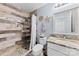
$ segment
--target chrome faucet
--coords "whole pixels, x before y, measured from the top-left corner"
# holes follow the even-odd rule
[[[63,38],[66,39],[66,37],[63,33]]]

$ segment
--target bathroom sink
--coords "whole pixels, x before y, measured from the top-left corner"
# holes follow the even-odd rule
[[[50,36],[58,38],[70,39],[79,39],[79,35],[71,35],[59,34],[53,34]]]
[[[53,34],[50,36],[54,37],[59,38],[63,38],[65,37],[61,34]]]

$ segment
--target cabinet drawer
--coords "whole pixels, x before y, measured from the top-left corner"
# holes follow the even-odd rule
[[[48,56],[66,56],[64,54],[54,50],[50,48],[48,48],[47,52]]]
[[[67,55],[69,55],[69,51],[68,48],[58,45],[52,43],[48,43],[47,47],[48,45],[48,49],[49,48],[56,50],[63,53]]]

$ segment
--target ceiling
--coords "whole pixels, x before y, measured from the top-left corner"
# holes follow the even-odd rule
[[[8,4],[17,8],[27,12],[31,12],[45,5],[47,3],[10,3]]]

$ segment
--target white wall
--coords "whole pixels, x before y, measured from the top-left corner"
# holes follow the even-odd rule
[[[48,3],[50,4],[46,4],[46,5],[42,7],[37,10],[37,16],[52,16],[53,12],[52,9],[53,11],[53,5],[55,4],[51,3]]]

